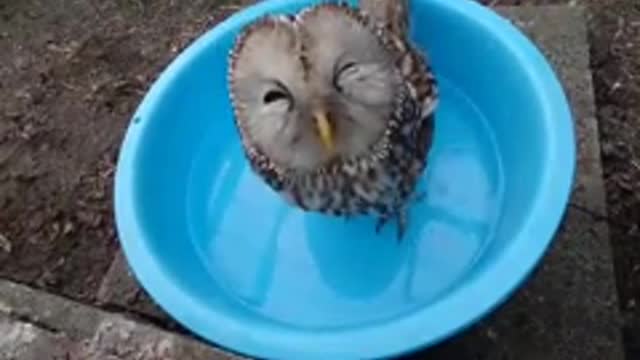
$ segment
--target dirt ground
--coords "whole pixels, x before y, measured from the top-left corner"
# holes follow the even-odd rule
[[[0,276],[46,289],[83,301],[91,302],[117,247],[111,210],[112,182],[117,150],[130,115],[156,74],[195,36],[235,9],[221,1],[63,0],[54,1],[38,0],[8,1],[0,0],[0,99],[0,194]]]
[[[640,359],[640,2],[636,0],[616,1],[614,6],[598,5],[592,21],[592,60],[602,146],[609,218],[621,307],[624,319],[624,336],[627,347],[628,359]]]
[[[191,40],[242,5],[241,1],[181,0],[0,0],[0,178],[0,276],[41,288],[87,303],[93,302],[100,282],[117,249],[111,210],[111,190],[117,150],[130,115],[155,76]],[[482,0],[493,5],[567,3],[587,5],[589,9],[592,63],[597,99],[612,238],[629,359],[640,359],[640,140],[640,0]]]

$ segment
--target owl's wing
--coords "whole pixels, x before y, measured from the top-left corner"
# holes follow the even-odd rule
[[[376,19],[375,20],[392,33],[401,38],[407,37],[408,25],[408,5],[409,0],[360,0],[359,5],[361,11]]]
[[[408,84],[411,95],[416,101],[421,111],[421,118],[425,118],[433,113],[437,105],[439,97],[437,83],[434,74],[425,54],[405,40],[400,50],[404,50],[399,57],[399,67]]]
[[[429,116],[437,105],[438,97],[436,81],[425,53],[419,50],[409,39],[409,0],[360,0],[360,10],[375,20],[377,24],[385,29],[392,47],[397,55],[397,64],[408,83],[412,97],[420,107],[422,118]]]

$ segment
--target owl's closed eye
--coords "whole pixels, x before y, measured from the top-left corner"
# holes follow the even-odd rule
[[[310,171],[336,158],[354,157],[369,150],[382,136],[392,113],[395,99],[402,86],[401,77],[397,69],[392,66],[393,56],[370,29],[351,14],[336,7],[326,6],[309,11],[292,20],[284,17],[262,20],[248,29],[236,49],[231,76],[232,92],[239,122],[249,139],[280,166],[299,171]]]

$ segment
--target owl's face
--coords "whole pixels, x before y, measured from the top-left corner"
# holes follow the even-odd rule
[[[335,158],[350,158],[365,153],[381,139],[392,116],[396,98],[402,87],[402,78],[393,63],[393,57],[378,37],[351,9],[335,5],[323,5],[312,8],[296,17],[282,17],[265,19],[249,27],[240,38],[232,55],[230,78],[231,92],[238,123],[249,145],[258,149],[279,167],[302,172],[315,170]]]

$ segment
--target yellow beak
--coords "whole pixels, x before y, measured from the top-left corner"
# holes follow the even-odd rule
[[[333,129],[325,112],[315,112],[314,115],[315,124],[319,133],[321,141],[325,148],[329,153],[333,153],[335,149],[335,145],[334,138]]]

